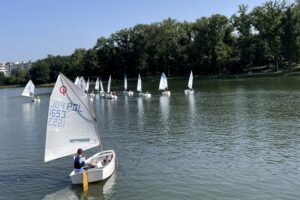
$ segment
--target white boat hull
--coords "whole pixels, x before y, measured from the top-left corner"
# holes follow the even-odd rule
[[[188,90],[184,90],[185,95],[190,95],[194,94],[194,90],[186,89]]]
[[[134,92],[132,91],[124,91],[124,94],[129,96],[133,96],[134,94]]]
[[[31,100],[34,102],[40,102],[40,98],[35,98]]]
[[[149,93],[139,93],[139,96],[142,97],[150,98],[151,96],[151,94]]]
[[[114,151],[112,150],[106,150],[108,151],[103,151],[96,154],[86,160],[87,163],[91,163],[94,162],[95,166],[95,168],[89,168],[87,171],[88,183],[104,180],[111,176],[115,170],[116,162],[115,164],[116,159],[116,155]],[[72,184],[82,184],[83,180],[82,173],[76,173],[75,168],[69,175],[72,182]],[[110,160],[108,163],[103,166],[103,160],[107,157],[107,155]]]
[[[104,91],[100,91],[100,97],[105,97],[105,92]]]
[[[118,98],[117,95],[109,94],[105,94],[105,98],[110,99],[117,99]]]
[[[171,92],[169,91],[163,91],[162,94],[164,96],[170,96],[171,94]]]

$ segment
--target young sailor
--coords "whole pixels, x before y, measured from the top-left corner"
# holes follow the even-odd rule
[[[80,147],[77,151],[77,153],[74,159],[74,168],[76,169],[76,173],[79,173],[83,172],[83,168],[85,165],[85,158],[83,157],[82,156],[83,151]]]

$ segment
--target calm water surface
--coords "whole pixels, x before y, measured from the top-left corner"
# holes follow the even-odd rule
[[[41,96],[41,103],[32,103],[26,98],[20,96],[22,89],[0,89],[0,111],[1,115],[0,126],[0,199],[126,199],[130,200],[151,199],[211,199],[215,200],[234,199],[272,200],[277,199],[300,199],[300,77],[282,77],[280,78],[263,78],[239,80],[195,80],[195,96],[187,96],[183,94],[187,80],[171,80],[169,84],[172,92],[171,97],[161,97],[157,90],[158,82],[149,83],[148,88],[152,93],[152,98],[148,100],[137,97],[124,97],[120,86],[118,100],[107,100],[96,97],[93,103],[98,119],[104,149],[114,149],[117,154],[118,169],[108,181],[89,185],[89,192],[87,196],[83,195],[81,186],[72,186],[68,176],[73,166],[72,156],[43,164],[46,126],[49,98],[52,88],[37,88],[35,92]],[[96,148],[85,152],[87,157],[100,150]],[[136,88],[135,83],[132,82],[131,89]]]

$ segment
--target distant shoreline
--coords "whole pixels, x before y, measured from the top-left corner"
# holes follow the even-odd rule
[[[232,74],[228,74],[210,75],[206,76],[200,75],[194,75],[194,79],[213,80],[220,80],[233,79],[252,78],[271,77],[291,76],[300,76],[300,71],[280,71],[276,72],[262,72],[252,73]],[[26,85],[2,85],[4,86],[0,86],[0,89],[25,87],[24,86]],[[46,84],[35,85],[35,86],[40,88],[47,87],[54,87],[55,83],[44,83]],[[172,77],[168,79],[187,79],[187,77],[179,76],[170,76]],[[152,76],[150,76],[145,79],[148,80],[158,79],[159,78]],[[94,81],[90,83],[94,84]],[[133,79],[128,79],[129,81]],[[121,80],[116,80],[119,81],[123,81]]]

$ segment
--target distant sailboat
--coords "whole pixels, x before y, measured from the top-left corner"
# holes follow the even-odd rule
[[[64,157],[75,154],[78,148],[85,150],[101,145],[101,151],[86,160],[86,163],[94,162],[95,168],[86,169],[88,180],[88,182],[93,182],[103,180],[112,175],[115,169],[115,163],[116,155],[113,150],[102,151],[102,147],[100,139],[100,136],[95,115],[90,101],[88,95],[85,93],[61,73],[58,77],[50,97],[46,135],[45,150],[44,162],[47,162]],[[73,184],[79,184],[83,182],[82,172],[78,172],[74,169],[69,175]],[[107,160],[110,162],[102,162]]]
[[[127,77],[125,73],[124,75],[124,91],[125,89],[124,93],[125,95],[132,96],[134,95],[134,92],[130,90],[128,92],[127,89],[127,85],[128,87],[127,82]]]
[[[85,89],[85,91],[89,96],[91,101],[93,101],[93,99],[95,95],[93,92],[89,92],[89,78],[88,78]]]
[[[111,85],[111,76],[110,74],[109,78],[107,90],[107,94],[106,92],[105,97],[108,99],[117,99],[117,96],[115,92],[113,90],[112,92],[110,91]]]
[[[184,90],[184,92],[186,95],[193,94],[194,94],[194,90],[192,86],[193,86],[193,74],[191,70],[188,83],[188,87],[189,89]]]
[[[170,96],[171,93],[168,89],[168,84],[166,75],[163,73],[162,73],[159,86],[159,90],[163,90],[162,95],[165,96]]]
[[[97,93],[99,92],[99,88],[100,82],[99,81],[99,77],[97,77],[95,84],[95,89]]]
[[[105,97],[105,93],[101,79],[100,77],[99,83],[100,81],[100,86],[101,90],[100,91],[100,95],[101,97]]]
[[[146,97],[151,97],[151,94],[147,92],[146,93],[142,93],[142,82],[140,74],[139,73],[137,87],[137,91],[139,92],[139,96]]]
[[[78,85],[79,83],[79,77],[77,76],[74,82],[75,85]]]
[[[24,89],[21,95],[23,96],[32,98],[32,102],[38,102],[40,101],[40,97],[38,96],[35,98],[34,96],[35,86],[31,80],[29,80]]]
[[[86,86],[87,86],[85,81],[83,77],[77,78],[79,77],[77,77],[74,84],[78,86],[82,91],[85,91],[86,90]]]
[[[86,93],[89,93],[89,77],[86,83],[85,90]]]

